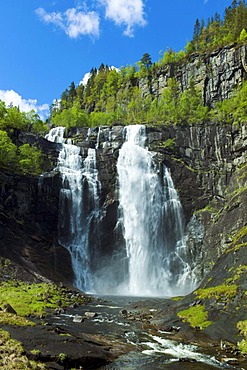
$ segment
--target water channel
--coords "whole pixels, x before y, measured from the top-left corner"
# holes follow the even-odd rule
[[[147,298],[108,296],[102,296],[92,300],[88,305],[52,317],[53,324],[63,328],[66,331],[71,332],[76,331],[91,335],[96,334],[105,338],[107,342],[123,347],[125,353],[110,364],[100,368],[102,370],[135,370],[141,368],[144,370],[157,370],[161,369],[170,370],[184,369],[189,370],[237,369],[243,369],[240,367],[235,367],[222,362],[215,357],[216,349],[209,346],[204,346],[200,348],[199,345],[179,342],[173,339],[172,333],[159,330],[150,324],[144,317],[153,316],[164,300],[160,298],[150,298],[147,302]]]

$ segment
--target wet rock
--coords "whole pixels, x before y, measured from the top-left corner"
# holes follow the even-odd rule
[[[236,358],[223,358],[222,357],[221,362],[225,363],[229,365],[234,365],[232,366],[236,365],[239,365],[239,360]]]
[[[91,319],[95,317],[97,317],[98,314],[94,312],[85,312],[85,316],[86,318]]]
[[[73,319],[73,322],[80,323],[84,321],[84,317],[79,315],[75,315]]]
[[[3,312],[15,314],[17,314],[17,313],[11,305],[7,303],[8,304],[4,304],[3,308]]]
[[[181,358],[180,357],[179,362],[188,362],[193,363],[197,362],[197,360],[192,358],[184,357],[185,358]]]
[[[121,310],[120,312],[123,317],[127,317],[128,315],[128,313],[126,309]]]

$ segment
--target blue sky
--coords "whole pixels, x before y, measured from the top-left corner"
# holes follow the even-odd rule
[[[154,63],[168,47],[176,51],[183,49],[187,42],[192,39],[194,25],[197,18],[206,20],[217,12],[223,17],[225,8],[231,4],[232,0],[97,0],[0,0],[0,99],[19,106],[24,111],[35,109],[42,117],[46,116],[48,107],[52,104],[53,99],[58,99],[63,91],[74,81],[77,86],[85,74],[93,67],[99,67],[101,63],[117,67],[133,64],[140,60],[143,54],[149,52]]]

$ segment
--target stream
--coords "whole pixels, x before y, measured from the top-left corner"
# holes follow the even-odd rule
[[[236,367],[220,362],[214,357],[215,349],[205,348],[202,349],[195,345],[180,343],[171,339],[171,333],[155,330],[149,324],[143,325],[142,321],[137,319],[138,315],[133,319],[136,310],[132,307],[141,307],[143,301],[144,306],[148,298],[112,296],[103,296],[94,298],[87,306],[72,309],[67,312],[51,317],[53,324],[63,328],[67,331],[72,332],[76,330],[85,334],[104,336],[108,342],[115,343],[121,343],[121,345],[127,347],[126,353],[117,358],[114,362],[99,369],[104,370],[115,370],[119,369],[124,370],[135,370],[140,367],[144,370],[164,369],[169,370],[183,369],[194,370],[227,369],[241,369],[241,367]],[[158,306],[161,298],[152,298],[148,303],[149,307],[152,302],[154,307]],[[152,313],[157,310],[154,308],[145,308],[147,313]]]

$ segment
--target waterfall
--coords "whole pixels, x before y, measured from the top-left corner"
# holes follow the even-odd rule
[[[75,278],[74,283],[76,287],[87,292],[92,292],[100,294],[112,294],[146,296],[168,296],[185,294],[193,290],[194,283],[184,230],[182,207],[168,168],[157,164],[155,160],[155,153],[150,152],[147,147],[146,129],[144,125],[132,125],[124,129],[126,139],[119,151],[117,163],[118,185],[118,197],[119,201],[116,244],[112,252],[101,250],[101,240],[100,223],[104,213],[100,210],[99,201],[100,187],[96,159],[96,152],[100,146],[100,128],[97,132],[95,143],[95,149],[89,147],[87,157],[83,160],[79,147],[72,144],[71,140],[64,141],[64,127],[58,127],[51,130],[46,138],[61,145],[57,168],[61,174],[62,182],[59,203],[59,242],[70,251]],[[88,143],[91,132],[89,128],[86,140]]]
[[[97,220],[99,209],[98,203],[100,186],[98,180],[98,172],[96,166],[96,153],[95,149],[89,148],[87,157],[83,161],[80,152],[80,148],[72,144],[70,139],[65,144],[64,135],[64,127],[57,127],[52,129],[46,137],[47,140],[58,143],[62,143],[62,148],[59,154],[57,168],[62,176],[62,189],[60,190],[59,207],[59,242],[70,251],[75,280],[74,283],[77,288],[88,292],[93,290],[93,275],[91,271],[90,248],[90,244],[91,234],[97,231]]]
[[[151,296],[168,296],[178,294],[184,294],[192,290],[193,281],[189,264],[186,260],[188,251],[186,247],[181,204],[177,193],[175,189],[168,169],[164,167],[161,175],[153,159],[153,154],[145,146],[146,140],[145,125],[126,126],[126,140],[119,152],[117,167],[119,182],[119,212],[125,243],[127,262],[128,266],[124,280],[118,290],[120,294]]]

